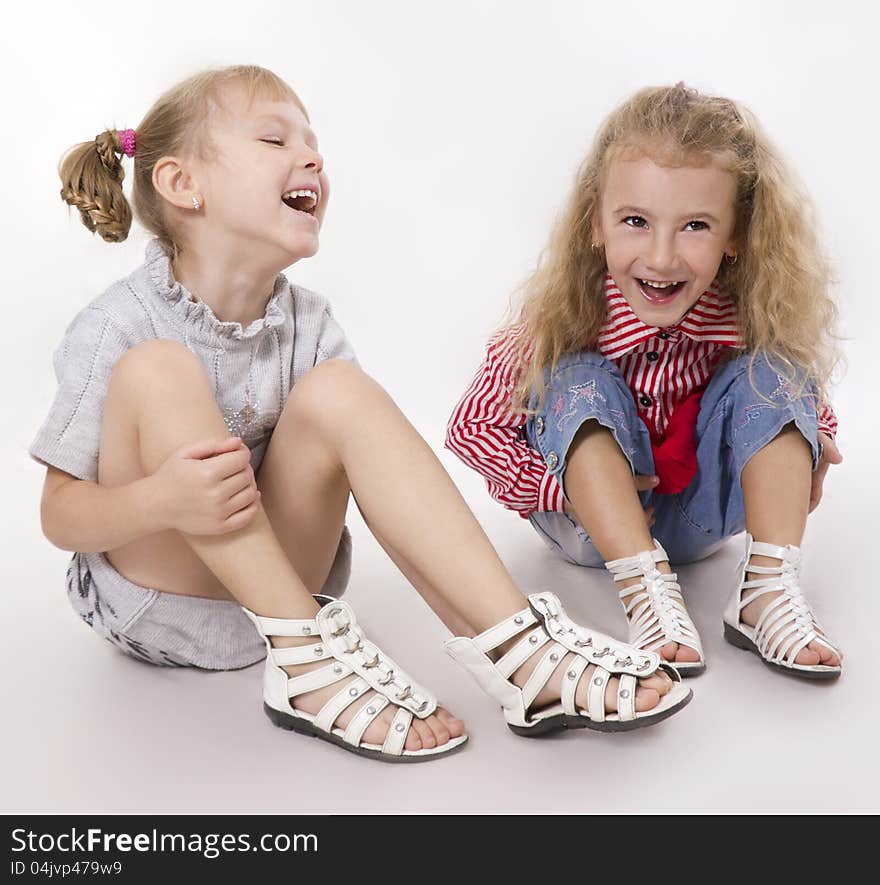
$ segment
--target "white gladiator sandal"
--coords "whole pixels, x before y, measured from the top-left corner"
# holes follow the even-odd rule
[[[678,673],[663,664],[657,655],[642,652],[595,631],[577,625],[567,617],[557,597],[551,592],[529,595],[529,607],[508,618],[474,638],[457,637],[445,643],[446,651],[473,676],[482,689],[500,704],[509,729],[522,736],[538,736],[562,729],[584,728],[610,732],[625,731],[655,724],[679,711],[691,700],[693,692],[681,685]],[[653,709],[643,712],[635,711],[636,678],[649,676],[660,670],[666,671],[673,681],[672,688]],[[560,702],[534,712],[529,708],[570,651],[577,656],[565,666]],[[539,649],[545,651],[522,689],[510,681],[511,675]],[[590,677],[586,710],[578,709],[575,703],[576,691],[585,670],[591,664],[596,666]],[[617,713],[605,713],[605,694],[608,681],[618,676]],[[518,643],[495,662],[487,654],[519,633],[523,634]]]
[[[666,661],[684,677],[702,673],[706,668],[702,645],[698,632],[685,607],[676,573],[663,574],[656,567],[656,563],[669,560],[660,542],[655,540],[655,549],[632,556],[606,562],[606,567],[616,581],[639,577],[641,581],[618,591],[629,623],[629,642],[640,650],[655,651],[672,641],[693,649],[699,654],[699,661],[691,662]],[[628,604],[623,599],[634,594]]]
[[[296,620],[262,617],[242,607],[266,642],[267,652],[264,674],[264,709],[270,720],[279,727],[326,740],[357,754],[390,762],[420,762],[446,755],[462,746],[468,735],[452,738],[441,746],[417,750],[405,750],[405,741],[414,717],[425,719],[437,709],[437,701],[373,644],[367,640],[349,604],[331,597],[314,596],[322,606],[314,619]],[[358,677],[343,686],[315,716],[294,708],[291,702],[295,697],[348,679],[353,674]],[[397,708],[383,744],[369,744],[360,740],[368,727],[388,705]],[[315,637],[316,643],[290,648],[274,648],[269,641],[270,636]],[[333,726],[339,714],[372,692],[380,694],[365,701],[345,729]],[[291,678],[282,666],[328,660],[327,665]]]
[[[756,653],[769,666],[793,675],[815,679],[834,679],[841,675],[841,666],[797,664],[794,658],[811,642],[818,642],[833,652],[841,662],[844,656],[828,639],[815,617],[799,586],[800,548],[790,545],[782,547],[754,540],[750,534],[746,533],[746,550],[738,570],[738,578],[732,595],[723,615],[725,639],[736,647]],[[760,596],[775,591],[781,591],[781,595],[767,605],[753,628],[740,620],[742,609]],[[778,559],[782,563],[775,567],[748,565],[752,554]],[[769,576],[754,580],[746,580],[747,572]],[[752,591],[741,598],[742,590]]]

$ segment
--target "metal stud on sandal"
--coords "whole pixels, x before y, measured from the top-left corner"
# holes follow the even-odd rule
[[[444,644],[448,653],[470,672],[482,689],[500,703],[508,726],[519,736],[536,736],[563,729],[582,728],[612,732],[630,730],[658,723],[682,709],[692,699],[692,692],[680,684],[680,676],[655,654],[642,652],[602,634],[579,626],[567,617],[558,598],[551,592],[529,595],[529,607],[508,618],[474,638],[457,637]],[[672,688],[653,709],[636,713],[635,698],[638,678],[652,675],[659,670],[666,672],[673,680]],[[567,661],[559,703],[540,710],[530,710],[531,705],[571,652],[576,656]],[[536,667],[522,688],[517,687],[509,678],[539,649],[545,650]],[[587,695],[587,709],[578,709],[575,701],[577,688],[586,669],[594,664]],[[605,713],[605,696],[608,680],[619,678],[616,713]],[[495,662],[487,655],[521,632],[520,641]]]
[[[756,653],[768,666],[801,677],[815,679],[835,679],[841,675],[841,666],[797,664],[795,658],[812,641],[827,647],[841,662],[844,655],[828,640],[799,586],[800,548],[790,545],[782,547],[754,540],[750,534],[746,533],[746,552],[738,570],[738,580],[723,616],[725,639],[736,647]],[[779,596],[768,604],[753,628],[741,621],[742,610],[757,598],[771,592],[781,592]],[[752,554],[781,560],[779,566],[761,566],[748,563]],[[768,577],[747,581],[748,572]]]
[[[350,605],[331,597],[315,596],[322,607],[314,619],[297,620],[262,617],[243,607],[244,611],[266,641],[267,651],[264,674],[264,710],[272,722],[282,728],[326,740],[359,755],[391,762],[420,762],[438,758],[460,748],[468,739],[465,734],[434,748],[406,750],[405,743],[413,718],[425,719],[437,710],[437,700],[412,679],[392,660],[366,638]],[[296,696],[342,682],[346,682],[317,714],[313,715],[293,707],[292,701]],[[383,744],[368,744],[361,739],[368,727],[389,706],[397,709]],[[315,643],[289,648],[275,648],[269,640],[269,636],[315,637]],[[327,660],[327,665],[291,678],[282,666]],[[360,708],[345,729],[333,726],[341,713],[365,697]]]
[[[606,562],[606,568],[616,581],[639,577],[641,581],[618,591],[629,625],[629,642],[641,650],[656,651],[671,641],[695,650],[699,656],[698,662],[666,661],[684,677],[696,675],[705,671],[706,667],[701,641],[698,632],[685,607],[676,573],[664,574],[655,567],[658,562],[669,561],[661,544],[655,540],[655,549],[632,556]],[[628,603],[623,600],[632,596]]]

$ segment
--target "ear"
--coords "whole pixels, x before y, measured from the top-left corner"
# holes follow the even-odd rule
[[[604,236],[601,225],[597,215],[595,215],[591,224],[591,245],[595,245],[600,247],[604,245]]]
[[[164,199],[173,205],[183,209],[191,209],[193,196],[200,194],[197,183],[185,167],[182,160],[176,157],[170,156],[160,158],[153,169],[152,182],[155,189]]]

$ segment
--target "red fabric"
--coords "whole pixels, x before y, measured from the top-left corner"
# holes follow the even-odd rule
[[[670,416],[664,436],[660,436],[651,422],[645,421],[650,433],[655,465],[655,472],[660,481],[654,490],[660,494],[676,494],[684,490],[695,476],[697,469],[697,443],[695,431],[703,390],[698,390],[680,402]]]

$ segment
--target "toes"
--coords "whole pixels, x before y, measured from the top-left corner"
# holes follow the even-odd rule
[[[460,736],[464,733],[464,723],[443,708],[437,708],[436,715],[440,719],[452,738]]]
[[[809,647],[818,653],[820,657],[820,664],[828,666],[840,666],[840,659],[833,651],[820,643],[816,642],[811,642]]]
[[[660,696],[656,690],[639,686],[636,691],[635,704],[635,708],[637,712],[643,712],[654,708],[660,702]]]
[[[699,662],[700,656],[696,649],[690,647],[685,645],[679,645],[677,653],[675,657],[675,661],[680,662]]]
[[[405,743],[404,748],[407,750],[418,750],[422,749],[422,742],[417,732],[412,728],[410,728]]]
[[[810,666],[814,666],[820,663],[820,654],[808,646],[800,651],[795,658],[795,662],[802,665]]]
[[[639,686],[651,689],[657,692],[660,696],[664,695],[670,691],[673,685],[671,677],[664,672],[658,671],[648,677],[639,680]]]
[[[441,720],[435,715],[431,715],[425,720],[432,732],[438,747],[448,742],[450,738],[450,733]]]
[[[679,645],[673,641],[663,646],[658,652],[663,659],[669,662],[676,661],[676,655],[679,649]]]
[[[411,734],[414,729],[419,736],[422,748],[431,748],[435,747],[437,742],[433,732],[424,720],[413,719],[411,729]]]

